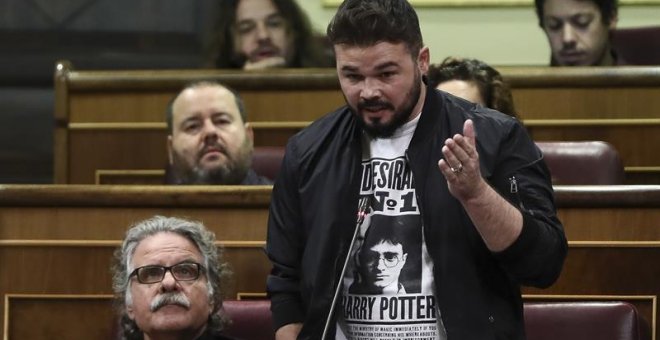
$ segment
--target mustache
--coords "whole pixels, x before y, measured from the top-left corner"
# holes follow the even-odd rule
[[[203,149],[199,152],[198,157],[198,159],[200,159],[207,153],[211,150],[217,150],[225,155],[228,155],[227,149],[224,145],[220,143],[215,142],[210,144],[206,144]]]
[[[369,100],[365,100],[358,102],[358,103],[357,107],[359,111],[364,110],[374,110],[385,109],[394,110],[394,106],[390,103],[389,102],[377,99],[373,99]]]
[[[268,40],[259,41],[257,49],[251,52],[250,55],[251,57],[255,57],[257,56],[264,51],[268,51],[273,53],[277,55],[281,55],[280,49],[268,39]]]
[[[157,296],[153,299],[150,305],[150,311],[154,312],[164,306],[169,305],[178,305],[188,309],[190,308],[190,302],[184,294],[175,292],[170,292],[168,293],[164,293]]]

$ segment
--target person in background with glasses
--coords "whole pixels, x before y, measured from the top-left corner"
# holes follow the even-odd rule
[[[222,263],[218,250],[214,244],[215,236],[200,223],[171,217],[156,216],[136,224],[129,229],[121,247],[115,253],[113,287],[121,323],[122,339],[229,339],[221,334],[226,319],[218,312],[222,307],[221,284],[227,273],[226,265]]]
[[[349,294],[384,294],[388,295],[399,294],[406,294],[406,289],[400,278],[402,270],[406,264],[408,254],[405,240],[399,234],[394,228],[386,225],[372,225],[367,233],[363,244],[358,253],[356,265],[359,276],[349,288]]]

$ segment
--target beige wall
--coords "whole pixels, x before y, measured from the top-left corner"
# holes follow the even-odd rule
[[[523,7],[477,8],[417,8],[425,42],[430,48],[432,62],[439,62],[448,55],[478,58],[495,65],[544,65],[548,62],[549,50],[545,36],[539,27],[533,7]],[[619,16],[619,27],[628,27],[660,25],[660,6],[629,6],[621,6]],[[327,24],[334,13],[335,8],[323,7],[322,0],[298,0],[299,4],[309,15],[315,28],[323,33]]]

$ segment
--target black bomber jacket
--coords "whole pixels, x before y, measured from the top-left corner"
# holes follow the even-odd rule
[[[529,137],[525,129],[516,119],[428,87],[422,114],[406,154],[413,173],[428,251],[434,262],[434,280],[437,301],[449,340],[460,339],[524,339],[524,325],[520,285],[547,287],[559,276],[567,251],[567,243],[561,223],[557,218],[550,176],[540,151]],[[302,322],[304,325],[298,339],[320,339],[355,225],[361,174],[361,130],[348,107],[342,107],[318,120],[290,139],[280,173],[274,185],[270,210],[266,251],[273,265],[267,284],[276,329],[289,323]],[[462,130],[465,119],[474,120],[481,173],[491,186],[521,211],[523,216],[523,229],[518,239],[506,250],[495,254],[488,249],[461,205],[448,191],[446,180],[437,167],[444,141]]]

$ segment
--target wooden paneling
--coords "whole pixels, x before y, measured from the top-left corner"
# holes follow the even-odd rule
[[[265,241],[266,225],[271,190],[269,186],[188,186],[114,186],[56,185],[50,186],[28,185],[0,185],[0,240],[42,240],[47,239],[70,240],[121,240],[130,224],[157,214],[188,217],[202,221],[207,227],[215,232],[218,239],[224,241]]]
[[[68,166],[68,178],[77,179],[74,183],[82,183],[91,184],[95,182],[95,175],[97,170],[106,169],[136,169],[136,164],[141,169],[164,169],[167,164],[166,139],[165,130],[145,129],[107,129],[100,130],[91,129],[87,130],[75,130],[69,131]]]
[[[4,326],[4,340],[17,340],[21,339],[40,340],[63,339],[81,339],[114,340],[118,338],[112,334],[118,330],[113,324],[115,319],[111,296],[105,295],[23,295],[13,294],[5,296],[5,300],[8,317]]]
[[[555,197],[558,210],[558,215],[564,226],[568,241],[660,241],[660,186],[555,186]]]
[[[504,78],[510,83],[516,107],[524,120],[555,119],[622,119],[645,118],[660,118],[660,67],[614,67],[498,67]]]
[[[96,170],[95,177],[95,184],[124,185],[162,185],[165,181],[165,170]]]
[[[4,340],[25,339],[35,340],[66,339],[77,339],[116,340],[113,334],[117,331],[115,327],[116,317],[113,313],[112,296],[106,295],[74,295],[52,294],[11,294],[5,296],[8,314]],[[621,301],[625,301],[635,305],[641,317],[650,320],[656,311],[657,299],[653,296],[629,296],[567,295],[563,296],[527,295],[523,297],[526,302]],[[40,320],[36,324],[33,320]]]
[[[311,121],[344,103],[334,69],[289,69],[247,73],[239,71],[223,70],[189,70],[173,71],[169,70],[131,71],[76,71],[66,64],[57,67],[56,85],[61,88],[58,119],[69,122],[162,122],[165,107],[170,98],[182,87],[192,80],[218,80],[239,91],[243,96],[251,121]],[[562,68],[540,67],[500,67],[500,71],[511,85],[517,107],[525,119],[600,119],[623,118],[660,118],[660,67],[582,67]]]
[[[69,143],[67,165],[69,178],[75,178],[74,183],[87,184],[95,183],[95,175],[97,171],[108,170],[164,169],[167,159],[165,144],[166,134],[164,123],[154,125],[121,124],[123,125],[76,124],[68,132]],[[655,146],[660,144],[660,118],[656,121],[637,121],[629,120],[618,122],[609,121],[606,123],[589,121],[584,124],[576,124],[569,121],[533,122],[527,126],[532,137],[537,141],[588,140],[602,140],[613,144],[625,162],[627,182],[635,184],[660,184],[660,153],[656,152]],[[255,146],[284,146],[289,138],[307,124],[295,122],[278,124],[254,123]]]
[[[188,81],[201,79],[221,81],[239,91],[244,99],[249,118],[255,128],[255,146],[283,146],[290,136],[314,120],[344,103],[334,69],[280,70],[250,72],[219,70],[103,71],[75,71],[66,62],[56,68],[55,183],[93,184],[96,170],[162,169],[165,161],[165,135],[164,112],[168,102]],[[603,140],[611,143],[621,152],[629,183],[641,184],[660,183],[660,162],[652,147],[660,144],[660,67],[578,68],[520,67],[502,67],[501,71],[511,85],[517,108],[535,140]]]
[[[68,119],[70,123],[87,122],[113,123],[124,122],[163,122],[165,118],[165,110],[168,103],[177,91],[154,92],[150,91],[120,92],[109,92],[92,91],[77,94],[69,100],[71,114]],[[344,104],[343,97],[338,89],[330,90],[313,90],[309,91],[279,90],[239,91],[244,101],[249,121],[256,122],[283,121],[304,121],[313,120],[326,113],[331,111]]]
[[[623,301],[634,305],[638,311],[638,315],[642,318],[646,325],[640,325],[640,329],[648,327],[650,339],[655,339],[657,332],[656,316],[658,313],[658,297],[654,295],[647,296],[643,295],[561,295],[523,294],[523,301],[533,303],[542,303],[547,302],[551,303],[564,302],[571,302],[575,301],[582,302],[596,302]]]
[[[648,167],[660,165],[660,154],[656,149],[660,142],[660,119],[652,121],[641,121],[629,120],[614,122],[609,120],[607,123],[590,121],[573,122],[569,121],[557,122],[535,122],[526,125],[533,139],[537,141],[589,140],[601,140],[613,144],[619,153],[626,167]]]
[[[130,224],[157,214],[183,216],[203,221],[214,232],[225,249],[225,258],[235,274],[225,287],[229,296],[263,293],[270,266],[264,250],[271,187],[234,187],[206,186],[190,187],[170,186],[0,185],[0,296],[7,294],[111,294],[111,274],[109,270],[113,251],[119,244]],[[559,281],[547,290],[524,289],[525,294],[658,296],[660,292],[660,186],[560,186],[555,188],[556,200],[570,245],[568,258]],[[655,310],[645,309],[644,316]],[[0,320],[5,308],[0,308]]]
[[[116,170],[163,170],[168,162],[166,147],[167,134],[164,123],[130,124],[95,124],[72,124],[70,129],[66,132],[68,140],[68,146],[64,154],[65,159],[60,159],[66,169],[67,178],[76,179],[69,182],[75,184],[95,184],[97,171]],[[254,146],[284,146],[289,138],[307,124],[293,123],[289,125],[262,123],[254,123],[255,141]]]
[[[224,286],[229,297],[240,293],[261,293],[265,291],[265,276],[271,267],[263,251],[266,235],[266,225],[271,188],[267,186],[233,187],[229,186],[192,187],[166,186],[87,186],[65,185],[60,186],[9,185],[0,187],[0,296],[7,294],[112,294],[110,266],[113,253],[131,224],[157,214],[190,218],[202,221],[215,235],[225,250],[225,259],[235,274]],[[0,321],[4,314],[4,308],[0,307]]]
[[[626,209],[608,208],[572,208],[567,207],[560,208],[558,213],[561,221],[565,226],[565,230],[568,239],[575,241],[628,241],[639,240],[660,241],[660,208],[630,208]]]
[[[613,88],[604,83],[601,87],[587,88],[573,88],[569,85],[555,88],[519,88],[513,87],[513,95],[516,108],[524,120],[549,119],[621,119],[660,118],[660,111],[648,108],[651,106],[660,104],[660,87],[626,88]],[[542,104],[550,104],[550,99],[553,99],[552,105],[539,105]]]
[[[20,242],[0,241],[0,259],[2,278],[0,282],[0,293],[32,294],[45,292],[56,294],[112,294],[112,279],[110,267],[114,250],[120,245],[120,241],[92,241],[46,240],[42,241]],[[265,293],[265,278],[270,269],[270,265],[263,250],[264,242],[247,242],[225,241],[218,244],[224,247],[224,259],[235,274],[223,286],[228,297],[236,297],[238,293]]]
[[[539,289],[527,287],[523,288],[523,294],[568,295],[645,295],[657,298],[660,294],[660,241],[648,242],[634,242],[622,243],[597,241],[599,242],[569,242],[569,252],[559,279],[550,287],[546,289]],[[646,315],[650,314],[654,317],[646,319],[653,329],[653,339],[657,339],[656,325],[660,323],[657,307],[650,311],[646,310],[640,311]]]

